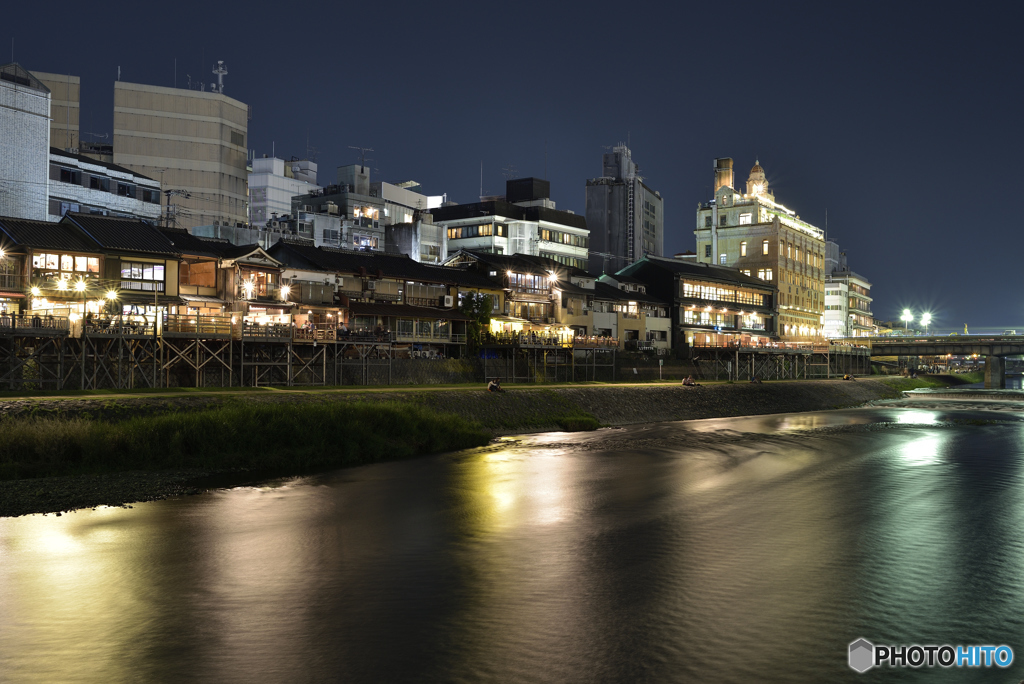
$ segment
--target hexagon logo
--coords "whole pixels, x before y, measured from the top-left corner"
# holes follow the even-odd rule
[[[848,664],[850,668],[860,673],[864,673],[873,667],[873,653],[874,649],[873,644],[862,638],[861,638],[849,644]]]

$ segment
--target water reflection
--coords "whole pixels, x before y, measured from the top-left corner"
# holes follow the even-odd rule
[[[948,424],[949,411],[887,408],[651,425],[579,435],[559,433],[521,438],[471,452],[348,470],[323,476],[118,509],[0,520],[0,679],[29,682],[206,681],[520,681],[525,682],[618,681],[977,681],[990,679],[990,671],[890,671],[855,677],[845,666],[845,645],[858,636],[896,643],[1008,643],[1024,663],[1024,476],[1021,466],[1024,425]],[[868,422],[884,423],[883,429],[856,429]],[[1003,679],[1022,678],[1017,665]]]

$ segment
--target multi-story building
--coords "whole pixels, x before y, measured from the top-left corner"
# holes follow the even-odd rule
[[[46,220],[48,203],[48,182],[47,175],[50,144],[50,118],[51,96],[49,89],[36,77],[15,62],[0,67],[0,163],[0,216],[38,220]]]
[[[664,252],[664,229],[663,200],[659,192],[646,185],[628,147],[621,143],[603,156],[603,172],[601,177],[588,180],[586,184],[586,219],[590,234],[590,252],[589,269],[592,274],[613,273],[647,254],[661,256]]]
[[[59,221],[67,212],[73,212],[135,218],[155,222],[161,218],[161,199],[160,186],[157,181],[125,168],[68,152],[52,147],[49,156],[49,182],[48,221]]]
[[[74,151],[80,147],[80,77],[71,75],[55,74],[33,71],[32,74],[50,90],[51,96],[50,146],[66,151]]]
[[[873,335],[877,329],[871,309],[871,283],[864,277],[849,269],[845,252],[841,252],[837,243],[829,240],[826,245],[825,308],[824,316],[825,336],[830,337],[852,337]]]
[[[248,222],[247,171],[247,151],[246,144],[249,109],[247,105],[224,95],[221,89],[202,91],[144,85],[117,81],[114,88],[114,123],[113,160],[115,164],[157,179],[168,194],[168,211],[169,224],[183,228],[205,225],[241,226]]]
[[[769,343],[777,338],[777,315],[774,302],[777,292],[776,287],[764,279],[747,275],[734,268],[662,257],[646,256],[613,276],[617,279],[627,276],[646,284],[646,293],[670,306],[671,329],[670,342],[673,348],[685,354],[695,347],[729,347],[737,344],[754,345]]]
[[[671,346],[671,329],[670,304],[649,294],[645,282],[635,277],[620,273],[612,275],[604,274],[598,280],[598,296],[608,287],[614,288],[617,299],[615,303],[621,319],[619,340],[620,348],[630,351],[655,351],[660,354],[668,351]]]
[[[779,322],[778,334],[785,340],[812,340],[822,335],[824,322],[825,246],[823,231],[801,219],[795,212],[776,202],[763,168],[758,162],[752,167],[744,193],[734,189],[732,158],[715,159],[715,199],[698,207],[696,219],[697,260],[703,263],[738,268],[745,276],[752,276],[777,287]]]
[[[274,157],[269,158],[265,157],[252,160],[252,172],[248,174],[251,220],[252,225],[262,226],[272,219],[287,218],[292,215],[292,198],[298,195],[304,195],[322,189],[317,184],[317,166],[314,161],[293,159],[288,161]]]
[[[446,228],[449,254],[464,249],[482,253],[537,256],[553,260],[565,266],[586,270],[589,244],[589,233],[585,218],[569,211],[557,210],[554,202],[550,200],[550,186],[549,181],[533,178],[507,180],[505,197],[476,203],[444,206],[432,210],[434,222]]]
[[[316,190],[292,198],[292,215],[298,217],[301,213],[316,214],[338,217],[341,234],[340,247],[348,249],[385,252],[385,236],[386,216],[384,200],[371,191],[369,168],[360,164],[338,167],[338,183]]]

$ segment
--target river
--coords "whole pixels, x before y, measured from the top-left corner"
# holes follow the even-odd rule
[[[478,450],[364,467],[122,508],[0,519],[0,682],[652,682],[1019,681],[1024,675],[1024,423],[1016,412],[948,411],[891,407],[655,424],[578,434],[550,433],[511,439]],[[879,644],[1008,644],[1017,656],[1010,669],[884,669],[857,676],[846,664],[847,644],[860,637]]]

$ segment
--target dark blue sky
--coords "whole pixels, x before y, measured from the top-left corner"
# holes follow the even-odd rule
[[[111,132],[113,83],[120,65],[123,80],[167,86],[185,83],[186,73],[210,83],[216,59],[227,64],[226,93],[253,106],[249,143],[258,153],[304,156],[307,141],[319,151],[321,180],[333,180],[335,166],[358,160],[350,145],[370,147],[375,179],[420,181],[425,191],[461,202],[476,201],[483,162],[485,193],[503,192],[503,168],[512,164],[520,176],[544,176],[546,166],[557,206],[583,213],[585,179],[599,174],[603,147],[628,139],[648,183],[665,197],[666,252],[692,249],[695,205],[708,197],[713,157],[733,156],[740,184],[758,156],[779,201],[817,225],[825,224],[849,255],[850,266],[873,281],[876,318],[897,317],[902,307],[933,311],[937,329],[1024,327],[1024,304],[1015,286],[1024,245],[1016,204],[1022,188],[1021,88],[1022,52],[1016,30],[1024,12],[1003,6],[900,3],[478,3],[148,3],[112,3],[94,11],[78,3],[20,3],[3,11],[7,48],[14,37],[15,59],[30,69],[79,75],[82,79],[82,131]]]

